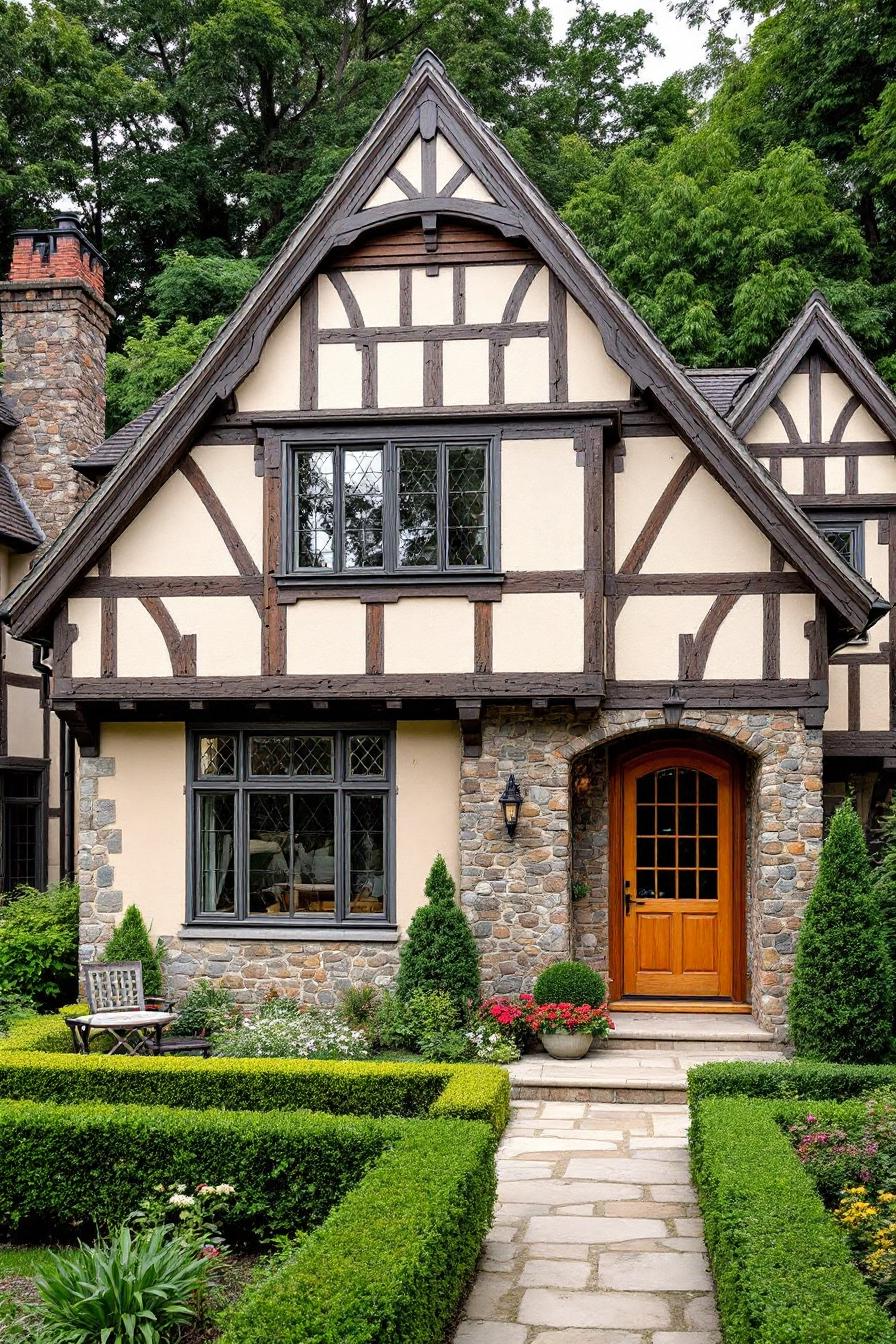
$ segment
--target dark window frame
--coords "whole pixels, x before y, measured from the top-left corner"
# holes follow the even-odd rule
[[[281,440],[281,470],[284,486],[282,493],[280,572],[277,581],[288,584],[329,585],[375,583],[439,583],[474,582],[494,578],[499,571],[500,543],[499,511],[500,489],[500,432],[494,425],[463,425],[382,426],[376,434],[367,426],[309,430],[305,433],[292,431]],[[431,566],[411,566],[398,564],[399,478],[399,455],[402,447],[438,447],[440,456],[437,527],[439,563]],[[383,451],[383,566],[346,567],[340,563],[344,555],[343,450],[353,450],[367,448]],[[486,556],[484,565],[447,565],[447,465],[449,448],[474,443],[485,449],[486,477]],[[295,562],[295,465],[299,452],[329,451],[334,452],[334,564],[332,568],[296,567]]]
[[[48,877],[48,840],[49,808],[48,804],[49,764],[46,760],[33,760],[29,758],[3,758],[0,762],[0,891],[7,892],[22,884],[21,880],[13,881],[9,872],[6,837],[7,821],[7,805],[26,806],[37,814],[35,849],[32,885],[39,889],[46,888]],[[29,774],[37,777],[37,793],[28,796],[9,794],[10,775]]]
[[[311,724],[307,723],[241,724],[219,724],[190,727],[187,736],[187,924],[196,927],[293,931],[309,929],[309,936],[335,929],[396,929],[395,861],[396,827],[395,731],[392,723]],[[249,797],[254,794],[296,795],[302,793],[333,793],[335,800],[336,865],[333,912],[298,911],[291,914],[269,915],[249,912]],[[349,909],[350,821],[350,794],[373,793],[385,798],[384,849],[384,900],[382,913],[351,914]],[[201,797],[210,794],[226,794],[235,796],[234,863],[235,911],[201,911],[199,868],[201,855],[198,840]],[[334,771],[328,776],[253,775],[250,770],[250,738],[293,734],[333,737]],[[349,771],[349,738],[368,734],[383,737],[385,749],[385,773],[382,778],[352,777]],[[237,738],[236,772],[230,776],[202,776],[199,771],[199,746],[201,738],[218,735]]]
[[[852,557],[848,562],[861,576],[865,576],[865,547],[864,532],[865,516],[854,513],[836,513],[824,512],[810,515],[816,528],[826,540],[828,531],[848,532],[853,536]]]

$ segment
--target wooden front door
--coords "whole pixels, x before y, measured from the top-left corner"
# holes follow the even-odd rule
[[[636,997],[731,998],[735,982],[733,916],[735,885],[735,770],[727,760],[702,750],[671,747],[632,757],[622,763],[617,799],[621,809],[621,839],[623,995]]]

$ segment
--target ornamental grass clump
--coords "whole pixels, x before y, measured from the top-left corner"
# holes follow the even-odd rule
[[[797,1055],[836,1062],[874,1062],[889,1055],[893,1010],[892,968],[879,907],[872,891],[870,863],[864,833],[853,803],[848,798],[834,814],[820,857],[816,882],[804,916],[797,946],[794,977],[789,1000],[789,1023]]]

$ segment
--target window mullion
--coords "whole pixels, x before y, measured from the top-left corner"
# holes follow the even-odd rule
[[[332,450],[333,454],[333,487],[334,491],[333,516],[334,536],[333,540],[334,556],[334,572],[343,573],[345,566],[344,531],[345,504],[344,499],[344,459],[341,448],[334,446]]]
[[[383,449],[383,539],[384,552],[383,557],[385,571],[390,574],[397,572],[398,558],[398,519],[399,515],[398,496],[398,471],[396,447],[393,440],[387,440]]]
[[[445,571],[448,567],[447,516],[448,510],[448,454],[445,442],[439,442],[437,449],[438,470],[437,475],[437,528],[438,550],[438,570]]]

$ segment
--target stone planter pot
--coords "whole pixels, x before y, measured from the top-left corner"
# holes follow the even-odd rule
[[[540,1033],[540,1041],[549,1055],[556,1059],[565,1060],[577,1060],[583,1058],[590,1050],[594,1037],[589,1033],[582,1032],[576,1033]]]

